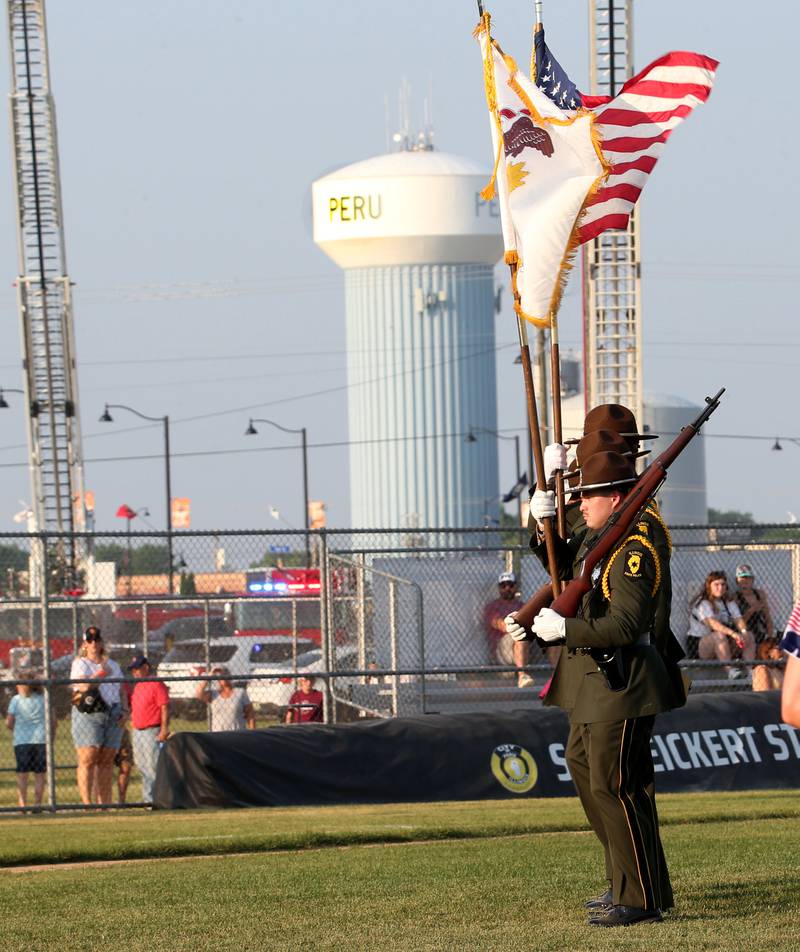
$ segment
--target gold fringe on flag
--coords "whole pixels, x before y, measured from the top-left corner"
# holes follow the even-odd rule
[[[553,292],[546,317],[536,317],[527,313],[522,309],[517,288],[516,271],[522,264],[516,250],[507,251],[505,257],[506,263],[516,265],[512,270],[512,286],[515,312],[523,319],[539,328],[551,328],[560,306],[567,278],[574,264],[574,258],[580,244],[579,225],[589,202],[606,180],[611,170],[611,165],[602,152],[600,135],[595,125],[596,117],[594,113],[582,107],[568,117],[559,118],[542,116],[516,79],[519,69],[513,57],[505,53],[497,42],[491,36],[491,15],[486,11],[472,33],[476,39],[484,32],[487,38],[486,53],[484,60],[484,82],[487,104],[496,126],[498,143],[493,170],[489,181],[480,194],[486,202],[495,197],[497,172],[504,150],[504,139],[497,105],[496,80],[493,59],[493,48],[502,57],[509,74],[507,83],[529,111],[533,120],[543,125],[569,126],[580,118],[589,117],[592,143],[603,171],[592,184],[576,216],[557,274]],[[532,76],[535,77],[535,56],[532,60]]]

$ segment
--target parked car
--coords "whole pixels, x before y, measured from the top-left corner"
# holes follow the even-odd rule
[[[229,670],[235,685],[246,685],[255,665],[279,663],[292,658],[294,639],[286,636],[274,636],[266,639],[246,636],[229,636],[211,640],[208,647],[209,670],[222,665]],[[158,677],[166,678],[206,674],[206,645],[204,639],[193,639],[174,644],[157,668]],[[195,698],[199,681],[167,681],[175,713],[190,716],[201,716],[205,706]],[[313,646],[313,642],[305,639],[297,639],[296,650],[300,655]]]
[[[175,643],[205,638],[205,617],[182,617],[170,620],[158,628],[150,632],[148,636],[148,644],[152,641],[163,644],[166,651],[171,649]],[[209,615],[208,622],[208,634],[211,639],[216,639],[233,635],[232,628],[221,614]]]
[[[260,709],[272,713],[278,712],[289,704],[289,699],[297,687],[297,679],[304,674],[314,678],[316,673],[325,670],[322,658],[322,652],[319,646],[296,656],[296,663],[291,657],[279,663],[265,663],[258,661],[253,664],[248,692],[252,702]],[[358,652],[356,646],[340,646],[335,649],[335,670],[358,669]],[[348,696],[350,687],[358,678],[342,677],[334,681],[334,693],[342,698]]]

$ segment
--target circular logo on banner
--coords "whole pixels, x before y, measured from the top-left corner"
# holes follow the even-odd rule
[[[525,793],[532,789],[538,780],[538,769],[535,761],[529,752],[520,746],[513,744],[504,744],[496,747],[491,756],[491,765],[492,773],[504,788],[514,793]]]

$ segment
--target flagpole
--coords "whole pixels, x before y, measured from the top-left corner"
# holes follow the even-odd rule
[[[552,405],[553,441],[559,444],[563,442],[561,394],[560,369],[560,359],[557,316],[553,314],[551,319],[550,342],[550,356],[551,364],[550,368]],[[558,533],[562,538],[566,538],[566,521],[564,479],[563,471],[559,469],[555,473],[555,489],[557,504]]]
[[[545,491],[543,451],[533,379],[526,321],[517,313],[517,324],[528,414],[528,426],[536,475],[536,488]],[[553,594],[557,598],[561,590],[555,548],[553,519],[544,519],[543,531]],[[509,265],[512,277],[512,287],[516,288],[516,276],[517,264],[514,262]]]
[[[561,404],[560,361],[558,335],[557,315],[552,313],[550,325],[550,377],[551,385],[553,441],[560,444],[563,438]],[[555,491],[557,503],[557,525],[559,537],[566,538],[565,498],[563,472],[559,470],[555,472]],[[542,0],[535,0],[535,18],[534,35],[543,30],[542,15]],[[531,60],[531,76],[534,83],[537,77],[535,47],[535,40]],[[541,391],[546,404],[545,390],[543,387]],[[547,376],[542,372],[542,377]]]

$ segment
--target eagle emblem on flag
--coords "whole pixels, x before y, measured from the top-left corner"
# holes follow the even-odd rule
[[[517,114],[509,109],[502,109],[499,114],[506,120],[513,120],[509,129],[504,131],[504,150],[506,157],[516,157],[526,148],[530,147],[536,149],[546,157],[552,157],[554,150],[552,138],[545,129],[535,125],[527,110],[522,110],[522,114],[517,118]]]

